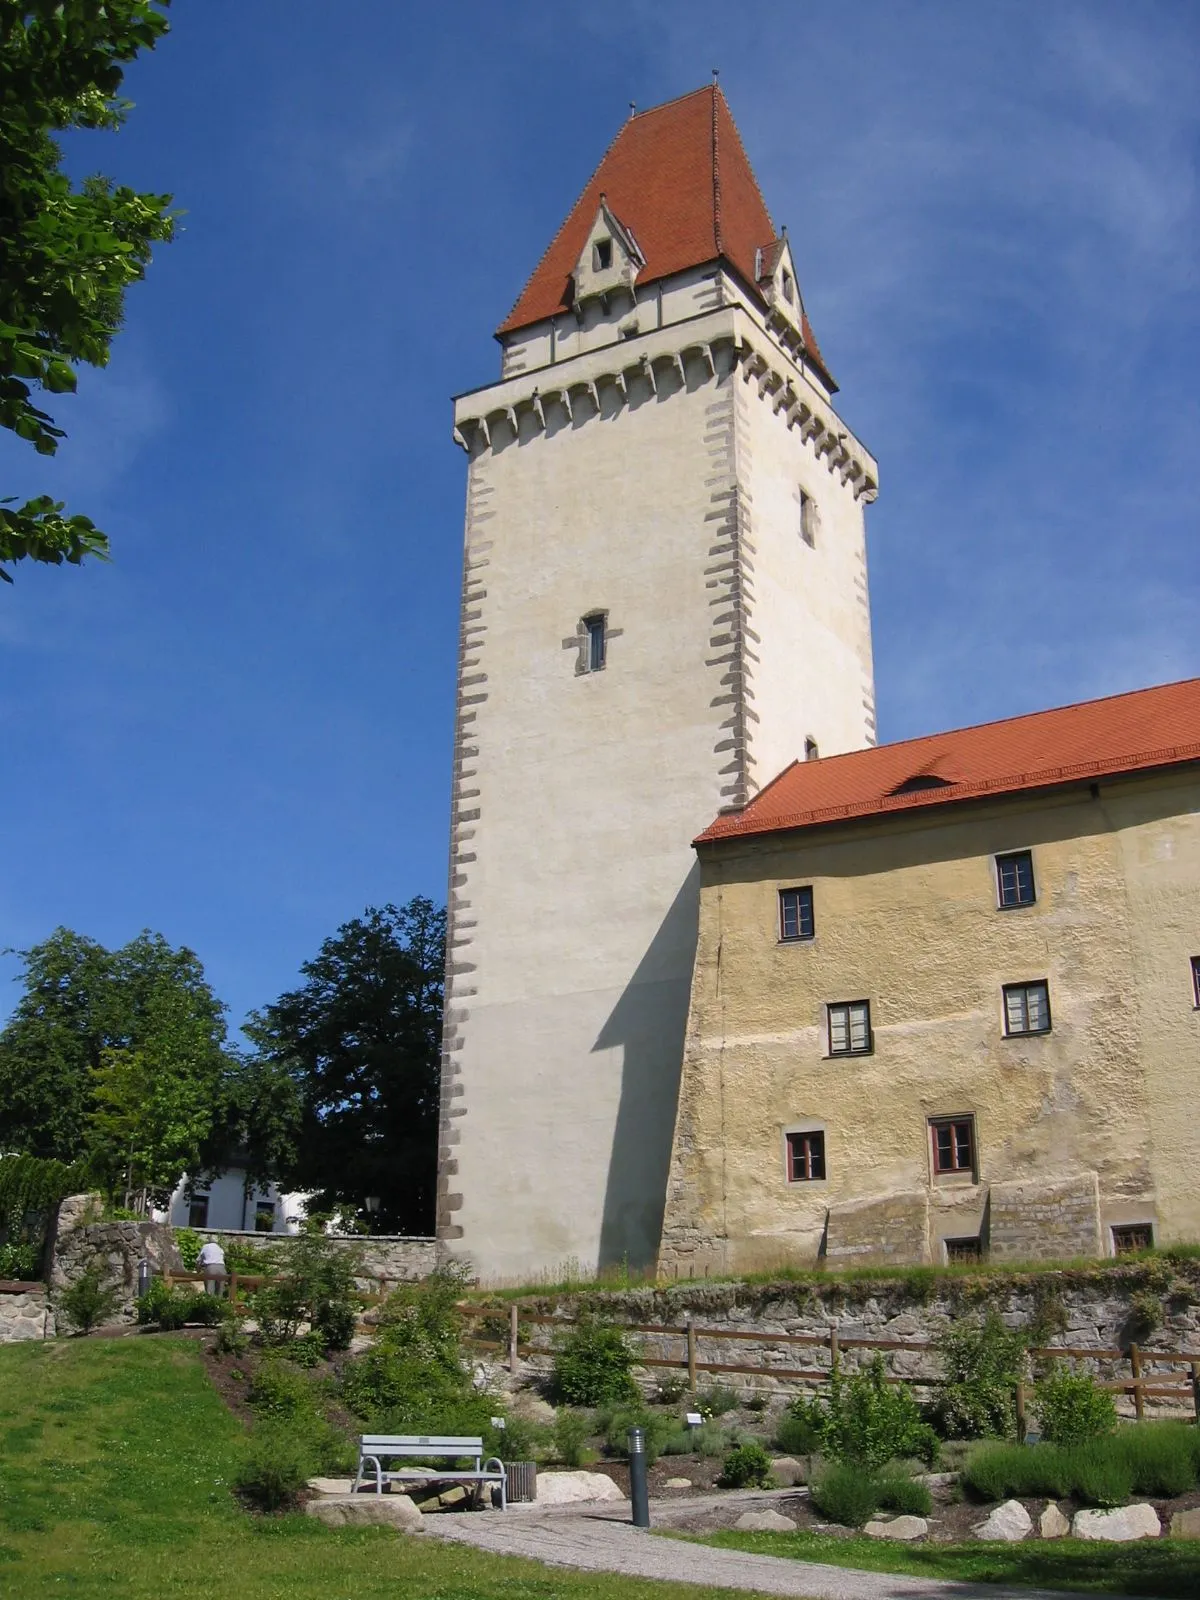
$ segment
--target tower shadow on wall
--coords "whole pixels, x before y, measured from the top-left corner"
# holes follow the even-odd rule
[[[698,928],[699,864],[694,862],[656,933],[591,1048],[596,1051],[620,1047],[623,1052],[621,1084],[606,1187],[599,1247],[599,1268],[624,1264],[640,1270],[655,1263],[661,1237]]]

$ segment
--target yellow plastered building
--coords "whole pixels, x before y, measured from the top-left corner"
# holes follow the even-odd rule
[[[699,932],[660,1259],[664,1272],[742,1271],[789,1263],[842,1265],[1096,1256],[1200,1235],[1200,679],[953,732],[794,764],[744,808],[722,815],[696,842],[701,874]]]

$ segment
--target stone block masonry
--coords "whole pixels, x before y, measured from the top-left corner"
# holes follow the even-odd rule
[[[1051,1181],[1026,1180],[991,1184],[988,1195],[988,1223],[989,1257],[995,1261],[1028,1260],[1062,1260],[1099,1255],[1102,1251],[1099,1182],[1095,1171]]]
[[[0,1280],[0,1344],[35,1339],[40,1340],[53,1335],[55,1328],[54,1319],[50,1309],[46,1288],[42,1283]]]

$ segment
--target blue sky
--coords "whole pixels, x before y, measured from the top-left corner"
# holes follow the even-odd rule
[[[812,324],[841,386],[841,411],[879,458],[882,489],[868,520],[881,738],[890,739],[1200,673],[1200,205],[1200,7],[1166,3],[847,0],[832,12],[770,2],[732,12],[711,0],[420,7],[397,0],[175,0],[172,34],[126,80],[137,108],[121,134],[87,136],[71,148],[72,165],[176,196],[184,228],[132,292],[110,367],[53,408],[71,435],[53,463],[0,438],[4,493],[51,491],[102,523],[114,541],[111,566],[23,571],[0,596],[0,737],[4,754],[0,944],[24,946],[63,923],[115,944],[147,925],[197,949],[234,1022],[290,985],[324,936],[367,904],[443,895],[464,468],[450,437],[450,395],[498,374],[493,332],[626,113],[702,84],[716,65],[775,221],[789,224]]]

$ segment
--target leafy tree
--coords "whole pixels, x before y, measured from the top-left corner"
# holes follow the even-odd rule
[[[210,989],[198,958],[188,948],[173,949],[161,935],[144,932],[116,951],[61,927],[41,944],[23,952],[24,992],[13,1016],[0,1035],[0,1122],[9,1149],[67,1162],[85,1157],[109,1189],[134,1192],[143,1207],[151,1195],[164,1197],[188,1168],[194,1170],[219,1107],[221,1088],[229,1069],[223,1008]]]
[[[301,1105],[292,1158],[279,1175],[290,1187],[315,1191],[314,1210],[351,1206],[362,1221],[379,1231],[416,1234],[433,1232],[446,913],[421,896],[400,907],[369,908],[324,942],[316,957],[302,966],[305,983],[250,1019],[245,1028],[263,1060],[291,1076]],[[379,1199],[378,1213],[369,1214],[365,1202],[370,1195]]]
[[[152,49],[168,28],[159,0],[0,0],[0,397],[0,424],[31,444],[40,455],[54,455],[64,432],[34,400],[35,389],[58,395],[76,390],[75,362],[102,367],[121,322],[125,287],[144,276],[153,245],[172,238],[171,196],[140,193],[99,176],[88,177],[76,188],[61,170],[62,153],[55,135],[73,129],[118,129],[131,106],[118,97],[126,65],[144,49]],[[107,552],[107,539],[85,515],[64,516],[64,505],[43,494],[17,507],[13,498],[0,500],[0,579],[13,581],[4,566],[26,558],[58,565]]]

